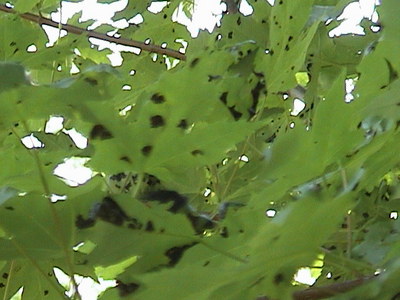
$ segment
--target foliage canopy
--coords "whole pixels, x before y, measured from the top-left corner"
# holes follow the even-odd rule
[[[129,1],[127,7],[115,15],[114,20],[129,20],[137,14],[143,15],[144,22],[121,29],[102,24],[94,33],[83,30],[94,22],[79,23],[77,15],[59,28],[71,32],[50,46],[41,24],[53,25],[46,17],[60,5],[58,0],[13,0],[1,6],[0,19],[0,186],[0,299],[8,299],[23,285],[23,299],[79,299],[79,293],[68,297],[52,271],[56,267],[67,273],[117,280],[117,286],[106,291],[99,299],[314,299],[397,299],[400,294],[397,280],[400,276],[399,165],[399,54],[393,49],[400,49],[400,7],[396,0],[384,0],[378,8],[379,24],[365,18],[361,23],[366,34],[329,37],[328,33],[340,23],[337,17],[350,1],[280,0],[272,6],[264,0],[248,0],[254,11],[247,17],[238,12],[223,15],[219,26],[212,33],[204,32],[192,39],[185,26],[171,20],[177,8],[190,12],[190,2],[172,1],[158,14],[146,10],[151,1]],[[83,158],[94,173],[90,181],[71,187],[53,172],[58,166],[70,158]],[[139,55],[123,51],[123,65],[111,66],[106,56],[111,51],[92,48],[87,36],[128,44],[134,39],[142,50]],[[317,280],[312,288],[294,282],[293,276],[301,267],[309,267]],[[63,117],[63,128],[56,132],[46,131],[46,123],[53,117]],[[72,128],[89,139],[87,147],[78,147],[70,134]],[[306,105],[298,115],[292,110],[296,96]],[[41,142],[28,148],[20,141],[28,136]],[[345,82],[355,85],[354,92],[345,91]],[[114,29],[114,39],[104,34]]]

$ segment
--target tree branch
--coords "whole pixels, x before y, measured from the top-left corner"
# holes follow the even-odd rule
[[[369,277],[364,277],[353,280],[337,283],[325,286],[317,287],[312,287],[302,290],[297,291],[293,293],[293,300],[312,300],[325,299],[341,293],[347,292],[377,277],[375,276],[367,276]],[[255,300],[273,300],[266,296],[260,296]]]
[[[165,55],[184,61],[186,60],[186,56],[180,52],[172,49],[164,48],[158,45],[147,44],[143,42],[122,38],[117,38],[109,36],[108,35],[91,30],[84,29],[76,26],[65,24],[60,24],[50,19],[43,17],[30,13],[26,13],[20,14],[13,9],[6,6],[7,5],[0,4],[0,10],[7,13],[18,14],[22,18],[41,25],[47,25],[56,28],[60,28],[70,33],[78,35],[86,35],[87,37],[91,37],[121,45],[135,47],[140,49],[144,51],[152,52]]]

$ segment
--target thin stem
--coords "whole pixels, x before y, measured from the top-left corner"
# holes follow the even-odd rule
[[[84,29],[76,26],[66,24],[62,24],[53,20],[30,13],[26,13],[20,14],[13,9],[6,6],[7,5],[0,4],[0,10],[7,13],[18,14],[22,18],[36,23],[40,25],[45,25],[56,28],[60,28],[70,33],[78,35],[86,35],[86,36],[121,45],[139,48],[144,51],[152,52],[165,55],[184,61],[186,60],[186,56],[182,53],[176,50],[171,49],[167,48],[163,48],[159,45],[149,44],[143,42],[122,38],[118,38],[110,36],[106,34],[101,33],[91,30]]]

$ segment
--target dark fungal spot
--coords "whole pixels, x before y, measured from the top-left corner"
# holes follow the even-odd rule
[[[3,273],[2,276],[2,278],[7,279],[8,277],[8,273]]]
[[[290,20],[294,18],[293,17],[291,14],[289,17]]]
[[[240,112],[235,110],[235,106],[230,106],[232,107],[228,107],[229,110],[236,122],[238,120],[242,117],[243,114]]]
[[[142,228],[143,226],[144,225],[135,218],[131,218],[128,224],[128,228],[131,229],[133,229],[137,230]]]
[[[208,75],[208,82],[210,82],[221,78],[221,76],[219,75]]]
[[[117,283],[117,288],[119,292],[119,295],[122,297],[128,296],[130,294],[134,293],[140,286],[139,284],[135,283],[130,283],[126,284],[118,280]]]
[[[280,2],[279,0],[279,5],[282,5],[283,4],[283,0],[281,0]]]
[[[232,39],[233,36],[233,32],[232,31],[228,33],[228,39]]]
[[[88,83],[93,86],[94,86],[98,85],[98,81],[96,79],[88,77],[84,78],[84,81]]]
[[[113,136],[110,131],[100,124],[96,124],[92,129],[89,135],[90,139],[97,139],[104,140],[113,138]]]
[[[174,191],[166,190],[158,190],[160,191],[156,191],[150,192],[142,196],[143,201],[144,200],[151,201],[156,201],[162,203],[174,202],[173,203],[173,205],[167,210],[173,213],[176,213],[182,209],[187,205],[187,198]]]
[[[201,150],[195,149],[197,150],[194,150],[190,153],[194,156],[202,155],[205,153]]]
[[[220,96],[219,98],[220,100],[221,101],[225,104],[227,104],[227,100],[228,92],[223,92]]]
[[[182,257],[185,251],[193,246],[198,243],[191,243],[193,244],[189,244],[178,247],[173,247],[169,249],[164,253],[169,259],[168,266],[171,267],[175,266],[180,260]]]
[[[165,125],[165,122],[162,116],[160,115],[157,115],[150,117],[150,124],[152,128],[156,128],[161,127]]]
[[[75,221],[75,226],[79,229],[85,229],[94,226],[95,222],[95,220],[90,218],[86,219],[84,219],[82,215],[78,215]]]
[[[49,292],[48,290],[44,290],[44,296],[46,296],[50,293]]]
[[[6,206],[8,207],[5,207],[5,209],[12,211],[14,210],[14,207],[10,206]]]
[[[130,157],[124,156],[120,158],[120,160],[125,161],[129,163],[131,163],[131,160],[128,158]]]
[[[220,234],[223,238],[228,238],[229,236],[228,230],[226,226],[222,227]]]
[[[203,267],[206,267],[210,262],[211,261],[206,261],[205,263],[204,261]]]
[[[150,145],[146,145],[148,146],[144,146],[141,150],[141,151],[144,156],[148,156],[151,152],[152,150],[152,146]]]
[[[177,126],[179,128],[184,129],[184,130],[188,128],[188,123],[186,119],[182,119]]]
[[[289,36],[288,39],[289,43],[292,39],[293,41],[293,36]]]
[[[164,102],[165,102],[165,98],[164,96],[157,93],[153,94],[151,97],[151,101],[156,104],[160,104]]]
[[[148,221],[146,225],[145,231],[151,232],[154,231],[154,226],[152,222],[150,221]]]
[[[361,215],[365,218],[369,218],[369,214],[366,212],[365,212]]]
[[[6,286],[2,283],[0,283],[0,288],[2,288]]]
[[[167,18],[167,14],[164,14],[163,17],[165,20]]]
[[[199,58],[197,58],[193,59],[190,63],[190,67],[192,68],[195,67],[198,63],[199,62]]]
[[[129,220],[129,219],[125,213],[119,205],[110,197],[105,197],[102,202],[98,207],[97,209],[96,216],[103,221],[111,223],[117,226],[121,226],[124,222],[125,220]]]
[[[284,275],[281,273],[277,273],[274,277],[273,281],[275,285],[276,284],[277,285],[284,281]]]
[[[285,51],[289,51],[290,49],[288,45],[285,46]]]
[[[120,181],[126,178],[127,177],[126,173],[122,172],[115,174],[110,176],[110,179],[116,181]]]
[[[241,18],[239,17],[236,22],[238,24],[236,25],[241,25]]]

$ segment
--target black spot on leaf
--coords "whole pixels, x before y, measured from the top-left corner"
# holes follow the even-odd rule
[[[183,119],[182,119],[177,126],[179,128],[184,129],[184,130],[188,128],[188,124],[187,120]]]
[[[281,0],[280,2],[279,0],[279,5],[282,5],[283,4],[283,0]]]
[[[206,261],[203,265],[203,267],[206,267],[210,262],[211,261]]]
[[[146,146],[144,146],[141,150],[141,151],[144,156],[148,156],[151,152],[152,150],[152,146],[148,145]]]
[[[150,221],[148,221],[146,225],[145,231],[151,232],[154,231],[154,226],[152,222]]]
[[[7,279],[8,277],[8,273],[3,273],[2,276],[2,278]]]
[[[165,97],[157,93],[153,94],[151,97],[151,101],[156,104],[160,104],[164,102],[165,102]]]
[[[222,77],[219,75],[208,75],[208,82],[210,82],[218,79]]]
[[[224,102],[222,103],[227,104],[227,100],[228,92],[223,92],[220,96],[219,98],[221,102]]]
[[[131,160],[128,158],[130,157],[124,156],[120,158],[120,160],[125,161],[129,163],[131,163]]]
[[[196,149],[197,150],[193,150],[191,153],[193,156],[204,155],[204,152],[202,150]]]
[[[0,283],[0,288],[2,288],[6,286],[2,283]]]
[[[220,234],[223,238],[228,238],[229,236],[228,230],[226,226],[222,227]]]
[[[10,206],[6,206],[8,207],[5,207],[5,209],[12,211],[14,210],[14,207]]]
[[[265,140],[266,143],[272,143],[274,141],[276,137],[276,133],[273,133],[270,137]]]
[[[293,41],[293,36],[289,36],[288,39],[289,43],[292,39]]]
[[[95,220],[90,218],[86,219],[81,215],[78,215],[75,221],[75,226],[79,229],[83,229],[88,228],[94,226],[95,222]]]
[[[118,280],[117,283],[117,288],[121,297],[124,297],[129,295],[135,292],[140,286],[139,284],[135,283],[130,283],[126,284]]]
[[[241,118],[243,114],[235,110],[235,106],[230,106],[232,107],[228,107],[229,110],[233,117],[236,121],[240,119]]]
[[[165,122],[162,116],[160,115],[157,115],[150,117],[150,123],[152,128],[156,128],[161,127],[165,125]]]
[[[206,230],[215,228],[216,224],[211,218],[206,215],[194,215],[189,213],[185,215],[188,217],[188,218],[197,234],[201,234]]]
[[[111,223],[115,225],[120,226],[123,224],[125,220],[129,220],[129,219],[125,213],[119,205],[110,197],[105,197],[102,202],[98,209],[96,216],[102,220]]]
[[[88,77],[84,78],[84,81],[88,83],[93,86],[94,86],[98,85],[98,81],[96,79]]]
[[[142,197],[143,200],[152,201],[158,201],[156,202],[164,203],[173,202],[173,205],[167,210],[173,213],[177,213],[180,210],[187,205],[187,198],[174,191],[166,190],[158,190],[160,191],[156,191],[150,192],[148,193],[143,196]]]
[[[48,290],[44,290],[44,293],[43,291],[44,296],[46,296],[50,293],[49,292]]]
[[[277,273],[274,277],[273,281],[275,285],[276,284],[277,285],[284,281],[284,275],[281,273]]]
[[[193,59],[190,63],[190,67],[192,68],[195,67],[198,63],[199,62],[199,58],[197,58]]]
[[[165,257],[166,255],[169,259],[168,266],[171,267],[175,266],[180,260],[182,257],[185,251],[193,246],[198,243],[193,243],[191,244],[185,245],[178,247],[173,247],[169,249],[165,252]]]
[[[107,130],[103,125],[99,124],[96,124],[92,129],[89,135],[90,139],[98,139],[102,140],[111,139],[113,136],[110,131]]]
[[[127,177],[126,173],[122,172],[120,173],[118,173],[110,176],[110,179],[114,181],[119,181],[117,182],[121,181]]]
[[[293,18],[292,14],[291,16],[290,14],[289,19],[292,20]]]
[[[290,49],[288,45],[285,46],[285,51],[289,51]]]
[[[236,25],[241,25],[241,19],[239,16],[236,22],[238,24]]]
[[[128,228],[132,229],[139,230],[143,227],[143,224],[135,218],[131,218],[128,224]]]
[[[232,31],[228,33],[228,39],[232,39],[233,36],[233,32]]]

